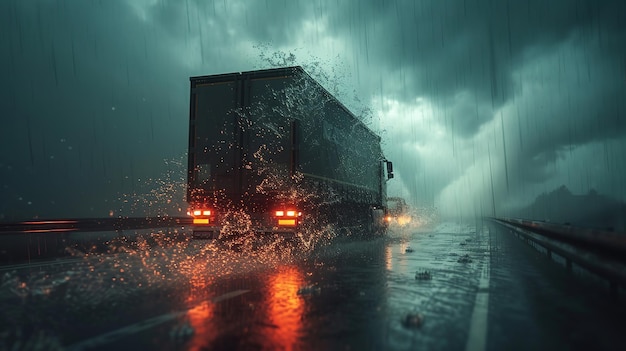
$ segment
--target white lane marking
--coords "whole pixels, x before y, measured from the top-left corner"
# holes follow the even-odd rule
[[[481,276],[479,280],[478,291],[477,293],[471,320],[468,338],[465,349],[467,351],[482,351],[486,349],[486,343],[488,327],[488,307],[489,303],[490,257],[490,246],[488,247],[489,256],[488,254],[482,269]]]
[[[101,335],[75,344],[67,347],[67,350],[82,350],[97,347],[114,341],[123,337],[143,331],[180,317],[188,313],[193,307],[189,309],[181,311],[173,312],[148,319],[139,322]],[[236,290],[208,300],[215,304],[249,292],[249,290]]]

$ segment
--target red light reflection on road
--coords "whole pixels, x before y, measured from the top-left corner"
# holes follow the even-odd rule
[[[188,310],[186,317],[188,319],[190,327],[193,328],[193,334],[189,343],[188,350],[205,350],[216,337],[216,330],[211,322],[214,316],[214,309],[215,305],[209,301],[205,301]]]
[[[276,345],[278,349],[290,350],[294,349],[302,328],[302,317],[304,310],[304,301],[298,294],[299,288],[304,285],[303,273],[296,267],[280,267],[279,271],[269,277],[268,286],[265,304],[267,306],[268,318],[271,324],[277,328],[268,328],[267,332],[267,336],[272,345]]]
[[[189,293],[185,300],[190,304],[195,304],[188,311],[185,317],[193,331],[191,338],[188,344],[188,350],[203,350],[207,348],[217,335],[217,331],[214,327],[215,304],[206,298],[212,282],[206,274],[206,262],[201,261],[197,262],[191,259],[185,262],[185,267],[184,272],[189,274]]]
[[[261,273],[249,280],[242,287],[246,290],[235,290],[223,295],[227,295],[241,291],[251,291],[246,304],[241,306],[238,302],[222,301],[219,297],[208,298],[216,281],[202,273],[201,264],[196,263],[188,267],[188,272],[196,272],[189,275],[189,291],[185,299],[186,304],[192,306],[187,312],[184,319],[194,331],[185,347],[188,350],[203,350],[216,348],[215,342],[226,333],[242,333],[242,345],[263,345],[263,349],[293,350],[298,348],[299,338],[302,334],[302,319],[306,301],[297,293],[304,284],[304,273],[296,267],[284,266],[268,273]],[[256,299],[255,294],[261,299]]]

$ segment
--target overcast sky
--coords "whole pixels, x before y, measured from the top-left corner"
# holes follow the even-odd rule
[[[155,189],[140,200],[157,214],[169,199],[171,209],[181,205],[188,127],[188,77],[289,65],[302,65],[357,114],[365,113],[364,120],[383,137],[386,156],[394,162],[397,178],[389,182],[389,194],[403,196],[414,205],[435,206],[445,215],[504,212],[565,184],[576,194],[594,189],[623,201],[626,197],[626,2],[621,0],[535,0],[321,1],[81,0],[4,0],[0,2],[0,218],[99,216],[129,214],[128,204],[119,205],[125,195]]]

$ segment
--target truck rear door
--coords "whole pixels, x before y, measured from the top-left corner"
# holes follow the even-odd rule
[[[203,82],[192,87],[191,102],[190,154],[190,182],[196,192],[192,197],[216,195],[218,198],[235,199],[240,196],[240,150],[239,146],[240,132],[237,113],[238,104],[237,93],[237,81],[232,80],[221,82],[209,83]]]

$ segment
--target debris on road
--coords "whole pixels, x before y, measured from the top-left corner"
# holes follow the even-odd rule
[[[459,263],[471,263],[472,261],[472,260],[469,256],[469,254],[466,254],[462,256],[456,261]]]
[[[422,326],[424,319],[424,318],[421,314],[417,313],[408,313],[404,318],[402,321],[403,326],[407,328],[418,328]]]
[[[408,247],[405,249],[405,253],[410,253],[414,252],[414,249],[410,248],[412,247]]]
[[[432,274],[428,271],[421,271],[423,272],[418,271],[417,273],[416,271],[415,279],[418,280],[431,280],[432,278]]]

